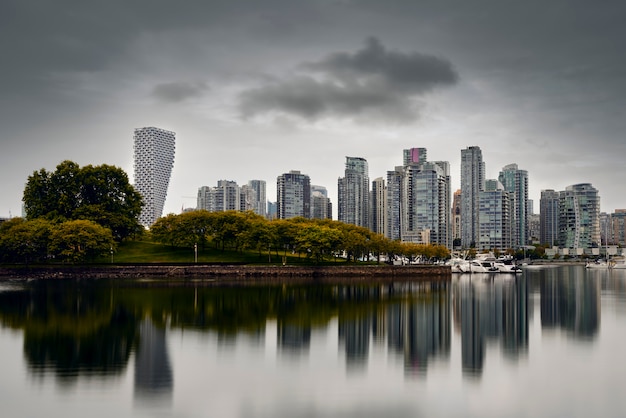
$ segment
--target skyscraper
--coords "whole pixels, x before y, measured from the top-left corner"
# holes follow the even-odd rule
[[[386,233],[387,216],[386,210],[387,202],[387,189],[383,178],[379,177],[372,181],[372,188],[370,202],[371,230],[376,233],[383,235]]]
[[[252,208],[253,212],[266,218],[267,214],[266,182],[263,180],[250,180],[248,183],[248,187],[253,191],[251,203]]]
[[[461,190],[459,189],[453,194],[452,213],[452,239],[455,247],[459,246],[461,241]]]
[[[540,203],[540,242],[543,244],[547,244],[552,247],[558,245],[559,233],[559,193],[554,190],[548,189],[546,190],[541,190]]]
[[[482,159],[482,150],[477,146],[471,146],[461,151],[461,245],[466,248],[477,244],[479,231],[479,221],[478,217],[479,207],[479,193],[484,190],[485,170],[485,165]]]
[[[311,219],[332,219],[332,205],[328,196],[327,190],[325,187],[317,185],[311,185]]]
[[[367,162],[364,158],[356,157],[346,157],[345,176],[338,179],[338,220],[342,222],[369,228],[369,183],[368,166]]]
[[[520,170],[516,164],[509,164],[504,167],[499,175],[499,180],[509,194],[511,215],[511,245],[514,249],[527,245],[529,223],[528,202],[528,174],[526,170]]]
[[[479,193],[479,233],[476,248],[483,250],[495,250],[493,249],[505,250],[511,247],[511,235],[510,204],[512,200],[509,194],[499,180],[486,180],[485,189]]]
[[[401,241],[449,246],[450,190],[449,164],[445,162],[413,162],[404,168],[402,210],[404,216]]]
[[[400,166],[396,166],[394,170],[387,171],[387,188],[386,211],[386,226],[385,237],[392,240],[400,240],[402,228],[403,228],[402,203],[404,199],[403,190],[404,167]]]
[[[599,224],[600,200],[597,189],[588,183],[583,183],[569,186],[559,194],[559,237],[560,245],[564,248],[576,249],[579,248],[591,248],[595,246],[600,246],[600,228]]]
[[[142,196],[145,203],[139,218],[140,223],[148,229],[162,214],[174,161],[175,145],[175,133],[154,127],[135,128],[134,135],[134,186]]]
[[[308,175],[303,174],[299,171],[292,170],[277,177],[277,219],[287,219],[295,217],[299,217],[310,218],[311,191],[310,180]]]

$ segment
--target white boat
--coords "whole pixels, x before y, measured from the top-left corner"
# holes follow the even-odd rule
[[[522,271],[521,267],[516,264],[512,258],[507,258],[505,259],[499,259],[494,262],[494,266],[497,267],[500,273],[521,273]]]
[[[626,270],[626,258],[625,260],[621,260],[617,261],[612,265],[612,269],[625,270]]]
[[[470,272],[469,267],[469,261],[461,258],[456,257],[447,261],[446,264],[450,266],[452,272],[461,273],[463,273]]]
[[[497,267],[494,265],[494,261],[486,260],[476,259],[469,262],[470,273],[495,273],[499,271]]]
[[[608,269],[612,268],[612,267],[611,263],[604,260],[594,260],[596,261],[587,262],[585,266],[588,269]]]

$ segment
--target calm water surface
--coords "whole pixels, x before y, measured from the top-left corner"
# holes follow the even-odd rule
[[[587,271],[580,266],[528,269],[515,278],[500,276],[455,276],[450,283],[399,284],[379,286],[295,286],[236,288],[154,287],[141,282],[0,282],[0,405],[2,417],[309,417],[622,417],[626,415],[626,271]]]

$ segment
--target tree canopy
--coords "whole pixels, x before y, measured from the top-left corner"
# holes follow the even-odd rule
[[[413,261],[419,259],[423,260],[442,259],[449,256],[449,250],[445,246],[403,243],[390,240],[365,228],[332,220],[320,220],[300,218],[282,219],[270,221],[251,212],[211,212],[200,210],[177,215],[171,214],[161,218],[151,227],[150,232],[155,241],[178,247],[192,247],[196,244],[203,249],[207,244],[211,244],[217,249],[223,250],[227,248],[235,250],[251,249],[271,255],[271,250],[277,255],[280,250],[284,255],[288,252],[304,254],[317,263],[340,255],[349,261],[368,259],[373,255],[380,263],[380,256],[384,254],[389,260],[401,256]]]
[[[50,172],[45,169],[33,172],[28,178],[23,197],[25,212],[28,220],[41,218],[58,222],[70,220],[90,220],[111,230],[114,238],[119,241],[141,230],[138,218],[143,204],[142,197],[129,182],[127,174],[120,168],[105,164],[97,166],[87,165],[82,168],[74,162],[66,160],[59,164],[54,172]]]

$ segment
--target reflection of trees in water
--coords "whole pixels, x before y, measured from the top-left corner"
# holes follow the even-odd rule
[[[62,282],[39,282],[20,291],[0,293],[0,319],[14,328],[24,328],[24,354],[29,368],[33,373],[40,374],[53,372],[65,382],[74,382],[79,374],[115,375],[124,370],[130,356],[135,335],[135,319],[133,313],[121,306],[112,304],[108,293],[101,292],[94,286],[80,286],[75,283]]]
[[[585,339],[593,338],[598,334],[600,323],[600,286],[599,275],[607,272],[589,272],[581,268],[575,268],[554,269],[546,272],[540,284],[541,306],[541,319],[542,327],[546,329],[555,328],[561,328],[569,332],[575,337]]]
[[[453,312],[455,325],[461,331],[461,342],[462,362],[464,374],[468,376],[481,376],[484,364],[485,348],[488,340],[500,341],[505,355],[514,360],[521,354],[527,352],[528,346],[528,290],[527,281],[523,276],[509,277],[492,276],[475,274],[470,277],[464,276],[454,282],[453,287]]]
[[[20,291],[0,293],[0,323],[25,331],[25,355],[30,369],[73,378],[81,374],[97,373],[101,375],[119,374],[125,368],[134,347],[136,354],[136,385],[139,393],[145,388],[171,388],[173,375],[168,357],[165,331],[167,327],[215,332],[221,341],[236,341],[237,335],[245,335],[262,345],[268,319],[276,319],[279,349],[295,350],[307,355],[313,329],[326,327],[335,317],[339,325],[340,349],[345,350],[347,363],[357,368],[366,363],[372,336],[376,342],[386,344],[404,357],[407,369],[426,370],[429,357],[450,352],[449,286],[443,282],[410,284],[311,286],[260,286],[235,288],[147,286],[143,283],[109,281],[87,282],[65,281],[45,281],[28,284]]]

